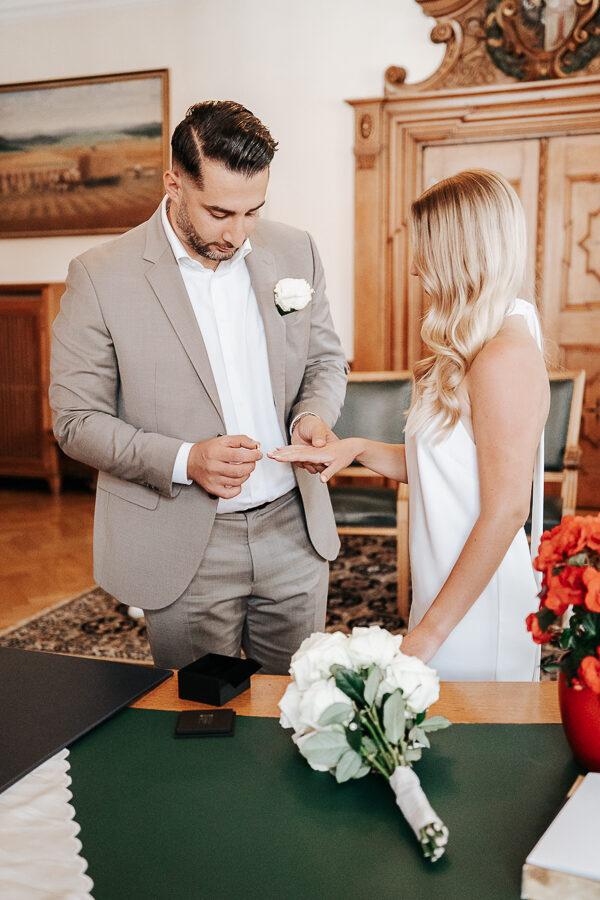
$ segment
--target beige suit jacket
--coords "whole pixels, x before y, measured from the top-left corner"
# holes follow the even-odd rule
[[[226,432],[222,412],[207,352],[176,262],[162,226],[159,209],[147,222],[115,240],[87,252],[72,261],[59,314],[53,328],[50,399],[54,414],[54,434],[66,454],[99,469],[94,532],[94,575],[97,582],[124,603],[151,609],[168,605],[184,592],[200,564],[213,524],[218,501],[197,485],[174,485],[171,480],[175,458],[182,441],[204,441]],[[276,410],[284,435],[292,418],[302,411],[312,411],[333,427],[344,399],[347,365],[331,321],[322,266],[310,235],[287,226],[259,220],[251,237],[252,251],[245,259],[263,320]],[[328,560],[336,557],[339,545],[327,487],[300,468],[296,471],[309,534],[316,552]],[[274,285],[283,277],[305,278],[314,289],[313,300],[303,309],[281,316],[274,303]]]

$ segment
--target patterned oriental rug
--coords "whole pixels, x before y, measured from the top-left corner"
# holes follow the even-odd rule
[[[0,633],[0,646],[148,663],[152,661],[143,620],[132,619],[127,613],[127,608],[99,587],[94,587],[75,598],[67,600],[27,622]],[[350,632],[354,626],[378,625],[395,633],[406,633],[406,623],[398,616],[396,604],[396,538],[377,536],[341,536],[341,553],[331,565],[326,630]],[[542,673],[543,681],[556,677]]]
[[[152,663],[143,620],[133,620],[127,613],[127,608],[99,587],[95,587],[75,598],[67,600],[31,620],[0,634],[0,646]],[[352,627],[378,624],[393,632],[405,632],[406,624],[396,613],[396,539],[376,536],[343,536],[340,556],[331,564],[327,624],[327,630],[351,631]]]

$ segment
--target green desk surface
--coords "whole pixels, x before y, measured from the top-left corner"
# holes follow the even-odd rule
[[[434,745],[415,769],[432,804],[451,830],[447,855],[434,865],[423,860],[413,835],[406,824],[384,779],[371,776],[339,786],[330,774],[312,772],[276,720],[238,717],[234,738],[174,739],[176,713],[128,709],[72,745],[70,756],[73,796],[88,872],[95,882],[94,900],[254,900],[359,900],[406,898],[417,900],[519,899],[522,863],[558,810],[578,772],[559,725],[456,725],[431,737]]]

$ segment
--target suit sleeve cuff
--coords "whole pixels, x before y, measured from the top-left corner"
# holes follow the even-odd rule
[[[308,415],[312,415],[318,418],[320,418],[316,412],[308,411],[303,411],[294,416],[289,427],[289,431],[290,437],[293,432],[296,423],[303,417]]]
[[[189,454],[193,445],[192,443],[184,442],[179,449],[174,464],[172,478],[172,482],[176,484],[183,484],[192,485],[192,480],[187,477],[187,466]]]

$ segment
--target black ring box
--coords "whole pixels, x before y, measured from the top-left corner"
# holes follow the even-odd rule
[[[250,687],[250,676],[262,667],[254,660],[209,653],[179,670],[178,675],[178,694],[181,699],[187,699],[215,706],[221,706],[246,690]]]

